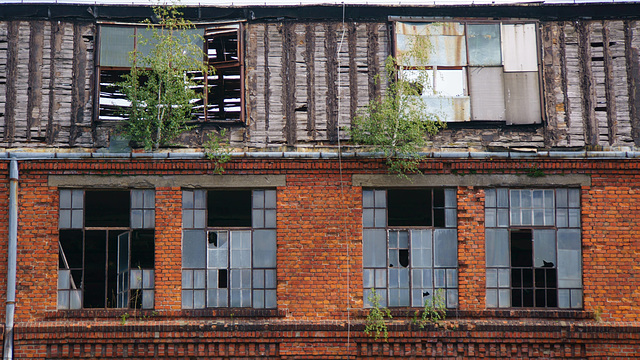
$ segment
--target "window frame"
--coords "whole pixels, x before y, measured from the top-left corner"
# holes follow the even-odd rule
[[[445,303],[448,308],[457,308],[459,301],[459,286],[458,277],[459,273],[457,223],[457,189],[449,187],[431,187],[427,188],[363,188],[363,298],[365,308],[371,307],[368,297],[372,289],[376,289],[376,293],[382,297],[380,306],[399,307],[423,307],[426,300],[433,299],[433,295],[440,289],[444,290]],[[406,225],[396,226],[388,224],[389,214],[389,190],[405,190],[430,191],[430,202],[428,211],[432,212],[431,225]],[[394,233],[398,233],[398,244],[401,233],[406,234],[407,242],[408,261],[406,281],[408,288],[400,287],[400,277],[398,283],[399,287],[392,287],[390,280],[390,274],[396,272],[390,261],[390,255],[396,248],[400,254],[400,246],[393,246],[392,239]],[[436,265],[436,237],[447,232],[452,232],[455,246],[455,266],[447,265]],[[375,245],[368,244],[382,239],[375,240],[374,232],[384,230],[385,266],[377,266],[371,264],[381,260],[369,260],[370,254],[366,247],[371,246],[374,251]],[[418,251],[426,251],[429,250],[430,262],[422,266],[414,263],[414,257],[418,257]],[[391,294],[392,289],[398,291],[398,297],[402,288],[408,291],[408,304],[402,304],[400,300],[396,301]],[[435,200],[434,191],[443,190],[443,206],[435,206]],[[442,209],[442,213],[444,226],[436,226],[435,208]],[[430,248],[414,247],[420,241],[425,242],[425,237],[419,240],[414,236],[426,236]],[[373,206],[367,206],[367,192],[371,192]],[[448,210],[453,211],[453,221],[446,221]],[[376,211],[384,212],[384,219],[383,224],[377,222],[382,220]],[[378,197],[382,192],[385,200],[379,202]],[[442,273],[442,283],[438,279],[436,273]],[[419,276],[422,280],[420,287],[416,282]],[[425,282],[424,278],[426,273],[431,279]],[[423,295],[420,300],[414,298]],[[373,218],[372,222],[366,219]],[[402,276],[399,271],[397,276]],[[430,293],[425,296],[425,291]]]
[[[387,18],[391,23],[391,55],[398,60],[399,51],[398,28],[400,23],[420,23],[424,24],[443,23],[460,23],[463,27],[464,50],[466,58],[463,65],[440,65],[430,64],[418,66],[414,65],[406,66],[397,63],[396,70],[431,70],[437,69],[450,70],[463,70],[463,95],[459,97],[441,97],[445,99],[451,99],[454,103],[456,98],[469,98],[469,115],[468,120],[460,119],[442,119],[449,124],[463,124],[473,122],[489,125],[494,124],[519,125],[542,125],[546,120],[543,75],[542,42],[541,38],[540,21],[536,19],[477,19],[463,18],[463,19],[391,16]],[[506,116],[509,111],[505,93],[504,115],[504,119],[474,119],[474,111],[471,80],[471,68],[478,68],[482,69],[491,68],[502,68],[501,86],[506,94],[504,74],[513,72],[504,70],[504,61],[502,31],[502,25],[531,25],[535,26],[536,45],[535,43],[537,65],[536,69],[537,91],[538,102],[536,107],[539,117],[530,121],[519,120],[515,122]],[[477,65],[471,66],[469,60],[469,42],[468,25],[489,25],[496,24],[500,25],[500,50],[501,64],[486,66]],[[436,99],[440,97],[437,94],[430,98]],[[453,109],[453,113],[464,111]]]
[[[498,187],[485,189],[485,222],[486,284],[486,308],[491,309],[540,309],[581,310],[584,305],[583,293],[584,289],[581,223],[581,196],[579,188],[571,187],[512,188]],[[531,231],[531,266],[513,266],[513,238],[515,232]],[[537,208],[533,206],[534,191],[551,191],[553,195],[552,215],[542,214],[542,224],[536,224],[534,211],[545,212],[548,207]],[[565,251],[565,256],[574,255],[578,251],[579,261],[576,268],[580,273],[580,279],[562,278],[561,271],[566,272],[570,265],[560,264],[561,251]],[[537,266],[536,261],[539,256],[536,241],[540,243],[540,251],[544,251],[544,242],[549,242],[549,232],[553,232],[553,264],[542,259],[543,266]],[[529,191],[531,195],[531,207],[512,206],[512,191]],[[579,244],[576,249],[560,249],[561,237],[577,233]],[[538,306],[538,290],[555,291],[555,306],[548,306],[549,298],[545,297],[545,306]],[[545,278],[550,272],[556,275],[551,287],[548,281],[538,282],[538,274],[544,270]],[[507,241],[506,258],[498,252],[491,251],[501,243],[503,248],[505,237]],[[514,306],[513,297],[516,290],[521,289],[520,305]],[[520,270],[522,278],[519,286],[514,285],[513,275]],[[525,305],[524,290],[531,290],[531,305]],[[528,287],[524,282],[525,270],[530,270],[531,282]],[[530,224],[522,224],[522,214],[531,213]],[[580,287],[566,285],[572,281],[579,281]],[[517,210],[520,221],[513,221],[513,215]],[[562,304],[562,297],[566,297],[567,306]],[[500,210],[504,215],[502,220],[498,220]],[[571,205],[571,194],[577,197]],[[503,199],[501,206],[499,196]],[[563,203],[558,202],[564,197]],[[502,191],[504,195],[498,195]],[[561,286],[563,280],[565,285]]]
[[[183,260],[181,269],[182,277],[181,289],[182,299],[182,309],[188,310],[195,309],[277,309],[277,189],[264,188],[248,189],[226,188],[222,189],[182,189],[183,230],[182,243]],[[228,191],[247,191],[251,193],[249,210],[251,222],[250,226],[228,226],[220,225],[210,226],[208,222],[209,216],[209,191],[223,192]],[[185,265],[185,256],[186,243],[194,238],[187,240],[187,234],[197,235],[197,231],[204,235],[204,267]],[[272,266],[256,264],[254,252],[257,240],[256,231],[267,237],[271,236],[273,257]],[[234,235],[240,236],[244,233],[250,234],[248,240],[249,266],[242,265],[238,267],[233,267],[233,243]],[[210,240],[210,234],[226,232],[225,264],[218,266],[212,266]],[[249,288],[241,287],[234,288],[232,273],[244,276],[240,272],[248,270]],[[240,291],[247,290],[249,297],[248,304],[242,302],[245,295],[240,296],[240,305],[233,305],[234,298],[232,292],[235,290]],[[226,288],[217,287],[222,269],[226,274]],[[254,274],[262,272],[262,286],[256,283]],[[189,207],[184,197],[191,192],[193,207]],[[218,271],[218,277],[215,281],[215,287],[210,277],[214,271]],[[197,191],[201,194],[203,203],[197,205],[196,195]],[[220,293],[225,293],[226,301],[220,304]],[[272,204],[267,206],[266,194],[269,194]],[[271,276],[271,281],[268,285],[266,281],[267,271]],[[202,306],[196,303],[196,294],[201,298]],[[256,302],[256,294],[261,294],[263,300]],[[261,207],[256,201],[256,195],[261,196]],[[209,298],[215,291],[216,297],[215,303]],[[254,216],[258,213],[262,214],[261,221]],[[268,211],[270,215],[269,224],[265,219]],[[196,276],[200,276],[199,285],[195,284]],[[267,301],[266,295],[271,296]],[[192,215],[187,215],[192,210]],[[266,241],[264,236],[261,241]]]
[[[60,198],[58,212],[58,251],[59,255],[57,295],[57,310],[124,309],[134,308],[147,309],[154,309],[155,302],[155,189],[73,189],[59,188]],[[111,225],[86,225],[87,202],[86,198],[87,192],[97,192],[106,193],[115,191],[128,193],[129,203],[128,226]],[[88,277],[91,270],[87,265],[88,248],[87,243],[96,234],[104,239],[104,250],[99,253],[104,254],[104,283],[103,306],[84,306],[89,281]],[[132,268],[132,252],[135,236],[148,236],[151,235],[151,248],[152,268]],[[79,235],[80,247],[79,256],[81,265],[71,267],[67,256],[73,249],[65,249],[63,243],[68,241],[73,232]],[[147,212],[147,221],[140,220],[139,225],[134,214],[136,210]],[[110,272],[109,258],[115,255],[115,274]],[[134,209],[135,197],[139,195],[142,203]],[[120,238],[126,235],[126,249],[120,248],[123,243]],[[78,277],[72,276],[72,272],[79,273]],[[108,284],[115,281],[115,287]],[[126,254],[122,260],[119,256]],[[116,292],[110,295],[109,290]],[[66,204],[68,198],[70,203]],[[149,201],[145,202],[146,197]]]
[[[245,91],[244,24],[244,20],[198,23],[193,24],[196,30],[202,30],[201,36],[203,37],[202,48],[204,57],[201,61],[215,69],[225,69],[236,68],[239,75],[239,111],[237,116],[229,117],[215,117],[210,115],[211,111],[208,110],[211,105],[209,98],[209,84],[210,78],[220,78],[215,72],[210,74],[195,76],[202,78],[201,88],[202,100],[197,103],[202,107],[202,111],[194,111],[194,118],[187,122],[194,123],[245,123]],[[123,118],[114,114],[117,110],[118,105],[102,105],[102,91],[104,87],[101,81],[104,76],[101,72],[106,71],[114,72],[113,77],[120,76],[116,72],[128,73],[131,68],[130,66],[110,66],[101,64],[101,53],[103,49],[101,38],[102,28],[109,27],[134,28],[133,50],[138,49],[138,30],[148,28],[145,24],[98,22],[94,59],[95,67],[95,92],[93,108],[95,120],[102,122],[122,121]],[[217,28],[223,28],[237,25],[237,47],[236,52],[238,61],[227,61],[219,64],[208,58],[208,44],[207,31],[212,32]],[[125,99],[119,91],[115,90],[107,94],[117,99]],[[227,95],[235,93],[223,91],[226,96],[220,97],[220,105],[225,99],[234,98]],[[113,83],[108,83],[107,87],[114,87]],[[107,113],[103,115],[103,107],[104,106]]]

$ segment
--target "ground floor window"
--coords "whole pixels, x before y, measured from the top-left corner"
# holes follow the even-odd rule
[[[448,308],[456,308],[458,303],[458,283],[456,193],[455,189],[396,189],[378,190],[363,190],[363,281],[365,306],[370,307],[369,297],[373,290],[379,295],[382,306],[397,307],[421,307],[437,293],[443,297]]]
[[[486,189],[485,194],[486,286],[486,306],[492,308],[520,308],[524,307],[541,308],[582,308],[582,269],[580,219],[580,196],[579,189]]]
[[[231,307],[276,308],[276,190],[183,190],[182,287],[182,307],[186,309],[195,309],[209,307]]]

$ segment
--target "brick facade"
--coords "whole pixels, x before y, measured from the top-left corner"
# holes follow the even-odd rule
[[[640,253],[638,214],[640,194],[639,160],[425,160],[421,167],[425,174],[490,175],[517,174],[526,178],[530,169],[539,169],[545,175],[590,174],[592,184],[581,189],[584,310],[494,310],[485,308],[484,187],[464,186],[457,187],[459,288],[459,310],[449,311],[447,319],[439,326],[421,330],[410,322],[414,310],[393,309],[394,320],[389,323],[390,341],[376,340],[363,334],[362,247],[362,187],[351,185],[352,174],[383,173],[381,162],[373,160],[237,159],[226,165],[228,175],[286,174],[286,186],[277,186],[277,311],[255,309],[181,310],[181,242],[182,202],[180,187],[156,187],[155,268],[155,310],[56,310],[58,212],[59,190],[47,184],[49,175],[84,175],[121,176],[169,174],[213,176],[210,162],[198,160],[45,160],[20,162],[17,294],[15,358],[208,358],[401,358],[405,357],[576,358],[633,357],[640,352],[640,268],[637,263]],[[8,212],[0,210],[0,232],[6,234]],[[2,187],[8,189],[7,166],[3,165]],[[0,203],[8,203],[7,191],[1,191]]]

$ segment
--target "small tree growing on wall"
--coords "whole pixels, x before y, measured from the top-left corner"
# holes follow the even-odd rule
[[[185,131],[189,129],[186,123],[191,119],[194,104],[200,96],[194,89],[197,85],[193,79],[193,74],[202,73],[206,74],[209,70],[203,65],[204,52],[196,44],[203,38],[187,31],[195,27],[190,22],[182,18],[182,14],[173,6],[168,7],[155,7],[154,12],[159,24],[154,26],[147,22],[152,34],[151,38],[137,37],[138,48],[151,45],[151,49],[148,54],[143,54],[139,51],[134,51],[130,54],[131,70],[129,74],[124,75],[124,81],[119,84],[131,105],[122,109],[126,119],[122,127],[123,133],[147,150],[156,149],[169,144]]]
[[[431,45],[425,37],[416,37],[400,60],[390,56],[385,61],[386,79],[389,84],[384,95],[379,98],[371,100],[355,119],[350,130],[351,139],[355,144],[368,145],[373,151],[382,153],[385,158],[389,172],[401,175],[418,172],[418,166],[422,158],[418,151],[427,144],[427,135],[434,135],[445,126],[437,112],[429,108],[420,96],[425,89],[424,84],[429,84],[428,73],[425,68],[409,73],[403,71],[402,64],[417,60],[421,62],[429,56]]]

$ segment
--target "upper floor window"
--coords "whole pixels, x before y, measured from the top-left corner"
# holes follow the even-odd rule
[[[243,73],[241,43],[241,25],[237,23],[200,26],[194,29],[185,30],[190,34],[199,35],[193,38],[196,46],[203,49],[205,58],[202,60],[216,70],[208,74],[190,74],[197,83],[196,91],[202,98],[194,99],[195,109],[194,120],[203,121],[241,121],[243,117]],[[152,30],[145,26],[101,25],[99,29],[98,83],[99,98],[98,120],[122,120],[120,108],[129,106],[127,99],[120,91],[116,83],[122,81],[122,76],[130,71],[129,52],[136,50],[147,56],[153,45]],[[152,40],[147,44],[142,46],[141,38]]]
[[[186,309],[196,309],[208,307],[233,307],[276,308],[276,190],[183,190],[182,290],[182,307]]]
[[[58,309],[103,308],[137,308],[148,309],[154,307],[154,237],[155,217],[155,190],[115,190],[111,191],[95,190],[76,190],[60,189],[59,233]]]
[[[388,190],[363,190],[363,281],[365,306],[370,306],[369,297],[373,288],[380,297],[382,306],[399,307],[406,306],[421,307],[438,291],[442,291],[448,308],[457,308],[458,299],[456,190],[452,189],[390,189]]]
[[[503,189],[485,189],[486,267],[486,306],[490,308],[500,307],[575,308],[582,308],[581,238],[580,231],[580,189]]]
[[[402,70],[400,74],[410,81],[421,81],[422,97],[434,112],[440,114],[443,121],[503,121],[507,124],[535,124],[541,122],[537,33],[536,23],[455,21],[431,22],[399,22],[395,23],[395,55]]]

